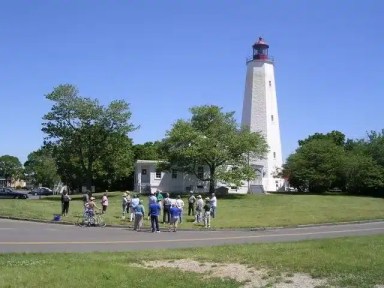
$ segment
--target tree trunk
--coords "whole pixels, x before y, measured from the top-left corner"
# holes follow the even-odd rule
[[[216,184],[215,172],[215,168],[216,167],[212,166],[210,168],[210,181],[209,185],[210,183],[209,192],[210,194],[214,193]]]

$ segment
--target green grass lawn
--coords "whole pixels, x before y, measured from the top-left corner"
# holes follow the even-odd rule
[[[218,197],[218,204],[217,217],[212,220],[212,228],[249,228],[279,226],[292,226],[302,224],[322,223],[374,219],[384,219],[384,200],[380,198],[333,195],[230,195],[225,198]],[[61,205],[59,195],[39,200],[4,199],[0,200],[0,216],[7,216],[34,219],[53,220],[53,214],[60,214]],[[110,204],[105,217],[106,223],[110,225],[131,225],[128,221],[121,218],[121,206],[122,192],[110,192],[109,197]],[[64,221],[75,222],[82,213],[82,206],[81,195],[72,196],[69,216],[64,218]],[[203,226],[193,224],[193,217],[186,215],[186,208],[183,213],[185,221],[181,224],[181,228],[200,228]],[[95,194],[97,203],[101,202],[101,194]],[[147,196],[142,197],[147,208]],[[187,204],[187,197],[183,199]],[[144,224],[148,226],[147,219]]]
[[[242,284],[231,279],[210,278],[204,279],[201,274],[180,271],[170,268],[158,268],[151,270],[139,267],[134,267],[133,264],[158,259],[170,262],[180,259],[193,259],[200,262],[231,263],[241,263],[250,268],[267,269],[271,278],[284,273],[294,273],[298,272],[307,273],[314,277],[328,279],[328,283],[337,287],[352,287],[367,288],[379,284],[384,285],[384,274],[382,273],[384,265],[384,235],[379,236],[352,237],[322,240],[316,240],[288,243],[232,245],[202,248],[113,253],[87,253],[73,254],[69,253],[47,254],[0,254],[0,287],[79,287],[83,288],[92,287],[189,287],[238,287]]]

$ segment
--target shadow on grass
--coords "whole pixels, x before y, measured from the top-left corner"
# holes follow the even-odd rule
[[[269,192],[269,194],[274,195],[294,195],[292,196],[299,195],[305,195],[312,196],[310,195],[321,196],[346,196],[355,197],[384,198],[384,191],[378,191],[373,193],[365,194],[360,194],[358,193],[354,194],[350,194],[346,192],[325,192],[321,193],[307,192]]]

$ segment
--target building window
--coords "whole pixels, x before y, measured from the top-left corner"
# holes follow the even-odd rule
[[[162,178],[161,177],[161,171],[160,170],[156,170],[155,178],[158,179]]]
[[[143,174],[141,175],[146,175],[147,173],[147,169],[142,169],[141,173]]]
[[[204,167],[200,166],[199,168],[198,166],[197,172],[197,176],[199,179],[203,179],[204,177]]]
[[[269,82],[269,86],[271,87],[272,86],[272,82],[270,80]]]
[[[175,179],[177,178],[177,170],[176,169],[172,169],[172,178]]]
[[[199,189],[203,189],[205,187],[202,185],[197,185],[196,187]]]
[[[271,115],[271,121],[274,121],[274,117],[275,116]]]
[[[273,158],[276,159],[276,152],[273,152]]]

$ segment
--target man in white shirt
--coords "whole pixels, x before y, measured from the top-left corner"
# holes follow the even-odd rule
[[[197,198],[196,205],[196,209],[195,222],[193,223],[200,223],[202,220],[203,210],[204,202],[201,195],[198,195]]]
[[[211,210],[211,214],[212,218],[216,218],[215,217],[217,206],[217,201],[216,197],[214,193],[212,193],[210,200]]]
[[[180,195],[178,195],[176,201],[176,207],[180,208],[181,210],[179,221],[181,224],[182,222],[182,218],[184,203],[184,201],[182,200]]]
[[[137,205],[138,207],[140,199],[139,198],[137,194],[135,194],[132,199],[131,201],[130,212],[130,221],[131,223],[134,219],[135,215],[135,209]]]

